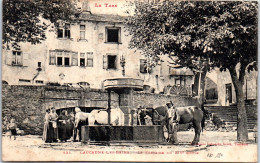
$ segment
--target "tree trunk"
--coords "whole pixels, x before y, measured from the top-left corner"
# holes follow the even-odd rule
[[[208,70],[208,66],[207,64],[204,66],[203,67],[201,75],[201,79],[200,88],[201,89],[199,93],[201,93],[200,96],[200,100],[199,98],[200,102],[200,107],[203,109],[204,104],[205,100],[205,93],[204,95],[205,90],[205,86],[206,82],[205,83],[206,75]]]
[[[198,94],[199,83],[200,73],[198,72],[195,73],[194,82],[193,88],[192,92],[193,90],[192,94],[193,96],[197,96]]]
[[[234,87],[235,88],[237,104],[238,113],[237,122],[237,140],[240,141],[247,141],[248,139],[248,129],[247,116],[245,104],[243,88],[243,81],[238,80],[237,74],[235,68],[233,69],[229,69]],[[243,80],[244,80],[244,78],[240,78]]]

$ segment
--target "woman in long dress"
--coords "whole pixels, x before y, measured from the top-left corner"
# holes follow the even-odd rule
[[[56,110],[53,106],[51,109],[50,117],[50,121],[52,124],[53,137],[51,138],[53,138],[53,142],[57,142],[58,134],[57,122],[58,116],[56,112]]]
[[[73,135],[73,133],[74,125],[75,117],[73,112],[71,112],[68,116],[68,123],[67,128],[68,126],[67,130],[67,134],[69,140]]]
[[[59,139],[62,143],[64,141],[66,142],[68,138],[68,134],[67,132],[69,123],[68,125],[68,118],[66,114],[66,112],[64,109],[61,113],[61,114],[58,119],[58,133]]]
[[[54,135],[53,130],[52,123],[49,121],[51,120],[50,113],[50,109],[47,109],[46,112],[45,117],[44,121],[45,119],[44,125],[43,136],[43,140],[47,143],[51,143],[53,140],[53,133]]]

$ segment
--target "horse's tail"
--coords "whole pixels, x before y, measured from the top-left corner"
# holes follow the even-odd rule
[[[205,126],[205,122],[208,112],[207,114],[207,109],[206,111],[203,104],[201,108],[201,109],[203,113],[203,117],[201,123],[202,131],[203,133],[203,129]]]
[[[201,123],[202,133],[203,131],[204,126],[205,128],[205,121],[206,119],[204,113],[203,116]]]

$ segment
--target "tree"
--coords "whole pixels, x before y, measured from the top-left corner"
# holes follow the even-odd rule
[[[248,140],[248,133],[247,116],[246,112],[244,96],[243,87],[244,84],[246,71],[257,70],[257,44],[258,46],[257,37],[257,24],[258,22],[257,17],[258,7],[257,2],[227,2],[225,3],[220,3],[218,7],[224,11],[218,12],[218,17],[214,17],[208,18],[208,21],[211,25],[210,29],[212,34],[214,41],[211,47],[214,54],[210,55],[210,59],[215,62],[217,67],[218,67],[222,70],[229,70],[233,84],[235,89],[237,102],[238,116],[237,139],[243,141]]]
[[[198,92],[199,97],[199,103],[203,106],[204,99],[205,77],[210,66],[209,65],[207,54],[204,53],[204,48],[203,41],[200,43],[196,40],[205,38],[205,33],[202,31],[198,31],[198,27],[205,23],[204,17],[208,15],[201,6],[205,5],[209,7],[209,4],[205,2],[173,2],[169,1],[157,2],[138,2],[130,3],[130,5],[135,7],[134,13],[128,16],[126,23],[129,32],[132,36],[130,44],[130,48],[136,48],[143,51],[144,55],[154,59],[155,63],[160,60],[159,55],[168,55],[172,62],[183,67],[187,67],[194,71],[196,82],[194,82],[195,88]]]
[[[37,44],[46,39],[46,31],[49,26],[54,25],[54,27],[58,25],[58,20],[70,21],[72,17],[76,12],[74,5],[71,0],[12,0],[3,0],[3,44],[7,45],[4,48],[10,49],[10,45],[14,48],[19,48],[19,42],[29,42],[33,44]],[[49,22],[45,21],[43,20],[48,20]]]
[[[251,69],[256,68],[257,30],[257,2],[245,2],[195,1],[164,1],[162,2],[135,2],[129,5],[135,5],[134,13],[128,16],[126,23],[129,32],[132,37],[130,44],[130,48],[136,48],[143,51],[144,55],[152,56],[156,62],[160,55],[168,55],[169,58],[176,57],[175,63],[201,72],[202,90],[204,87],[204,80],[207,72],[212,68],[217,67],[223,70],[229,70],[236,91],[238,114],[238,140],[247,140],[248,136],[247,129],[247,120],[244,99],[244,95],[242,87],[244,83],[245,72],[247,68]],[[199,102],[203,102],[203,91],[198,91],[202,94]]]

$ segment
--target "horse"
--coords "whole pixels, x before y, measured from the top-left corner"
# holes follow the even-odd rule
[[[84,121],[83,122],[87,121],[87,120],[89,117],[90,113],[81,112],[80,110],[80,112],[76,112],[75,118],[75,122],[74,127],[77,128],[80,121]]]
[[[140,110],[139,111],[139,116],[140,120],[139,125],[145,125],[145,116],[147,115],[151,117],[152,119],[153,125],[167,125],[168,115],[167,108],[163,106],[161,106],[154,108],[150,109],[144,108]]]
[[[195,130],[195,135],[193,140],[191,144],[193,145],[198,144],[200,138],[200,134],[203,129],[205,125],[205,115],[203,111],[199,108],[195,106],[177,107],[175,107],[176,111],[175,110],[175,115],[171,118],[169,118],[169,115],[168,110],[166,106],[160,106],[155,108],[151,111],[144,109],[144,113],[152,117],[153,123],[155,125],[160,125],[166,127],[166,128],[168,132],[168,140],[166,141],[169,141],[173,143],[178,143],[177,138],[176,131],[177,133],[177,128],[178,124],[181,124],[192,123]],[[179,122],[175,121],[178,113],[179,118]]]
[[[184,107],[175,107],[176,111],[174,117],[173,115],[172,119],[168,121],[170,127],[168,127],[170,131],[169,132],[169,133],[173,133],[175,129],[177,124],[183,124],[192,123],[195,131],[195,135],[193,140],[191,144],[193,145],[197,145],[200,139],[200,134],[203,129],[205,125],[205,116],[204,111],[199,108],[195,106],[186,106]],[[179,122],[173,121],[176,120],[177,115],[176,114],[178,114],[179,118]],[[176,140],[175,140],[176,142],[178,141]]]
[[[102,124],[108,124],[108,114],[107,110],[92,110],[90,113],[88,120],[89,125]],[[114,109],[111,109],[111,117],[110,121],[113,126],[119,125],[123,125],[124,121],[124,115],[122,111],[118,108]]]

